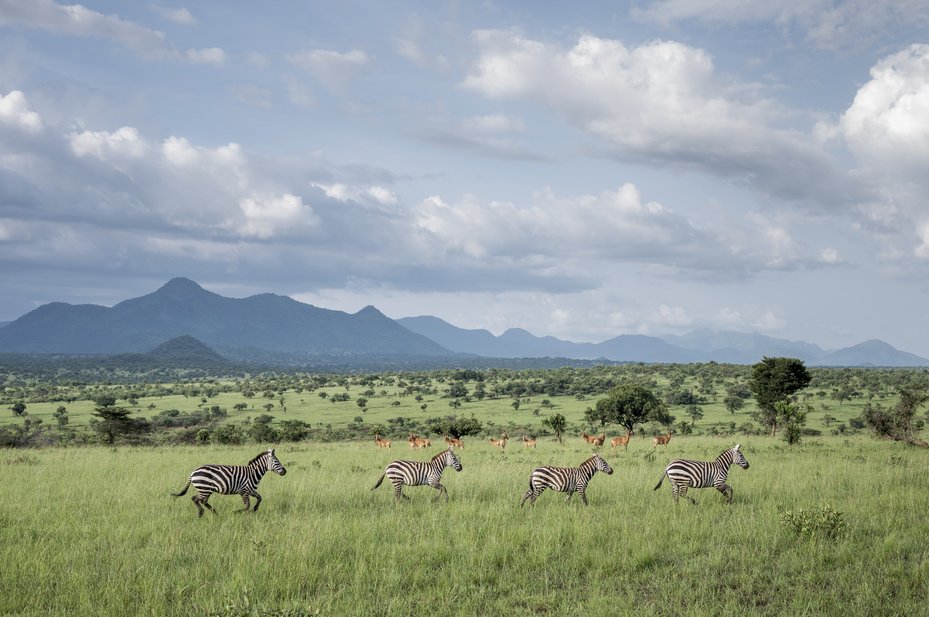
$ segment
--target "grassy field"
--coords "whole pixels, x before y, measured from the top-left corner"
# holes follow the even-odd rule
[[[626,453],[604,452],[617,473],[595,476],[588,492],[590,507],[547,491],[533,508],[518,508],[531,469],[538,464],[577,465],[592,453],[573,437],[563,446],[545,438],[534,452],[512,442],[504,454],[475,438],[462,451],[463,472],[445,471],[450,502],[432,503],[432,488],[406,489],[413,501],[395,505],[389,485],[369,491],[390,459],[429,457],[404,446],[387,451],[366,443],[280,444],[277,451],[289,474],[266,476],[259,488],[265,499],[258,514],[239,515],[240,498],[214,495],[211,501],[220,514],[199,519],[190,500],[169,495],[182,488],[191,469],[206,462],[246,463],[261,447],[62,448],[0,451],[5,492],[0,511],[0,613],[11,615],[626,615],[926,615],[929,604],[929,452],[860,436],[846,438],[828,436],[792,447],[771,438],[743,437],[741,443],[752,468],[731,470],[732,506],[712,489],[695,492],[700,505],[674,504],[666,481],[660,491],[651,491],[670,457],[711,458],[734,443],[732,438],[680,437],[655,455],[649,442],[635,438]],[[818,512],[827,504],[842,514],[836,535],[800,535],[780,521],[784,510]]]

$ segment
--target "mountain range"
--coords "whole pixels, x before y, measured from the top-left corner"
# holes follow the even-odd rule
[[[226,358],[242,364],[311,364],[315,366],[408,365],[412,359],[425,359],[430,365],[471,363],[478,358],[560,358],[587,361],[678,363],[715,361],[723,363],[752,364],[767,356],[793,356],[812,366],[929,366],[928,359],[896,349],[884,342],[873,339],[848,348],[829,351],[811,343],[774,338],[754,333],[696,330],[684,335],[649,336],[624,334],[598,343],[569,341],[549,336],[536,336],[524,329],[512,328],[497,336],[483,329],[462,329],[430,315],[392,320],[371,305],[353,314],[311,306],[283,296],[268,293],[237,299],[214,294],[187,278],[173,278],[155,292],[108,307],[54,302],[39,307],[12,322],[0,325],[0,353],[99,355],[150,353],[168,340],[173,342],[154,355],[194,352],[196,356],[218,362]],[[211,358],[212,349],[222,354]]]

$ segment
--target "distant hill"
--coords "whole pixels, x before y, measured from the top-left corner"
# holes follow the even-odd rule
[[[853,346],[829,353],[815,364],[822,366],[864,366],[887,367],[908,367],[929,366],[929,360],[916,355],[898,350],[885,342],[872,339]]]
[[[227,359],[194,337],[188,335],[184,335],[164,342],[145,355],[153,359],[170,363],[194,365],[215,364],[224,364],[229,363]]]
[[[208,291],[189,279],[175,278],[153,293],[121,302],[111,308],[94,305],[73,305],[57,302],[41,306],[0,329],[0,349],[7,353],[108,354],[147,352],[167,340],[188,335],[224,354],[229,350],[256,349],[309,357],[320,354],[331,356],[367,355],[443,357],[454,354],[427,338],[409,331],[370,306],[354,314],[320,308],[273,294],[261,294],[242,299],[227,298]]]
[[[602,359],[619,362],[685,363],[714,361],[722,363],[753,364],[765,357],[797,357],[811,366],[929,366],[929,360],[894,348],[882,341],[870,341],[831,353],[812,343],[774,338],[756,333],[743,333],[727,331],[695,330],[687,334],[656,337],[637,335],[623,335],[598,343],[577,343],[552,337],[539,337],[521,329],[509,329],[498,337],[486,330],[471,330],[459,328],[433,316],[398,318],[398,323],[437,342],[444,347],[453,351],[504,358],[543,357],[559,357],[588,360]]]
[[[763,357],[790,357],[800,359],[807,363],[815,363],[824,358],[828,353],[817,345],[801,341],[792,341],[771,337],[756,333],[745,333],[729,331],[716,331],[705,329],[698,329],[684,335],[663,335],[661,339],[678,347],[698,352],[719,362],[746,364],[755,363]]]

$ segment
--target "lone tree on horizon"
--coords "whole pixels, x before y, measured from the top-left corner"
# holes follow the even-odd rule
[[[771,436],[776,436],[778,421],[781,415],[778,410],[777,403],[788,401],[791,395],[804,388],[810,383],[811,377],[803,362],[797,358],[777,357],[764,357],[762,361],[752,366],[752,375],[749,381],[749,387],[755,396],[758,408],[755,418],[759,423],[771,429]]]

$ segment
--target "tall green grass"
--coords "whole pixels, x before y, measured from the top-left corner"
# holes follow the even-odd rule
[[[463,472],[445,471],[450,501],[433,503],[429,487],[405,488],[411,502],[395,504],[389,483],[369,491],[390,459],[426,459],[437,451],[385,450],[366,443],[278,445],[277,454],[288,469],[287,476],[267,475],[258,489],[265,498],[258,513],[242,515],[240,497],[213,495],[211,502],[220,514],[199,519],[189,497],[173,498],[193,468],[207,462],[243,464],[262,447],[87,448],[1,451],[0,466],[5,489],[0,509],[0,612],[13,615],[488,615],[913,615],[929,607],[929,455],[925,451],[861,437],[812,439],[792,448],[770,438],[744,438],[742,444],[751,469],[732,468],[733,505],[712,489],[691,492],[700,504],[674,503],[667,483],[653,491],[667,461],[674,457],[710,459],[734,443],[732,439],[680,437],[654,453],[650,442],[634,438],[627,452],[603,452],[617,473],[594,476],[588,491],[590,507],[547,490],[533,507],[518,508],[532,468],[541,464],[577,465],[592,453],[574,439],[564,445],[545,439],[533,451],[511,441],[505,453],[472,439],[461,453]],[[818,508],[825,503],[840,511],[848,527],[836,537],[800,536],[779,521],[784,509]]]

